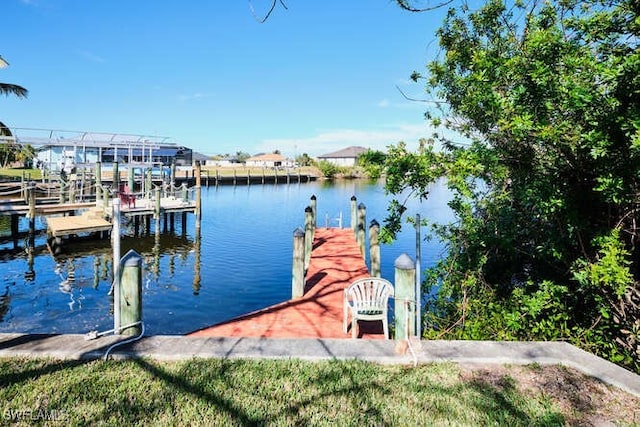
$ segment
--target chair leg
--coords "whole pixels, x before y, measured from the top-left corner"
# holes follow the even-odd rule
[[[348,310],[346,306],[345,307],[343,311],[343,330],[345,334],[348,332]]]
[[[357,321],[357,320],[354,316],[352,319],[352,337],[353,339],[357,338],[357,326],[358,328]]]
[[[383,324],[383,328],[385,339],[389,339],[389,332],[388,323],[386,320],[382,320]]]

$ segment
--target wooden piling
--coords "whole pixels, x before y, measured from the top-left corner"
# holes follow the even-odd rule
[[[293,231],[293,255],[292,278],[292,298],[297,298],[303,296],[304,291],[305,273],[304,259],[305,257],[305,232],[299,227]]]
[[[358,228],[357,225],[357,199],[355,195],[351,197],[350,201],[351,223],[351,227],[355,236],[357,233]]]
[[[116,190],[114,191],[119,191],[119,187],[120,179],[118,161],[113,162],[112,176],[112,187]]]
[[[370,271],[372,276],[377,277],[381,277],[381,267],[380,250],[379,237],[380,225],[375,219],[371,221],[369,229],[369,243],[370,265]]]
[[[313,213],[312,221],[312,225],[314,230],[316,229],[317,225],[317,197],[313,194],[310,199],[310,206],[312,209],[312,215]]]
[[[111,235],[113,255],[113,272],[114,282],[113,286],[114,306],[114,334],[118,335],[120,332],[121,321],[120,304],[121,301],[120,296],[120,259],[121,255],[120,244],[120,201],[117,197],[113,199],[112,208],[113,208],[112,217],[112,231]]]
[[[196,161],[196,171],[195,200],[196,206],[195,210],[195,214],[196,218],[195,227],[198,233],[201,228],[201,166],[199,161]]]
[[[311,206],[307,206],[305,209],[305,227],[304,250],[304,267],[305,271],[308,269],[310,260],[313,243],[314,234],[313,219],[313,214]]]
[[[413,260],[406,254],[401,254],[396,260],[394,264],[395,270],[395,287],[394,306],[395,320],[395,340],[409,339],[414,334],[415,328],[415,265]]]
[[[358,205],[357,235],[356,235],[357,241],[360,247],[361,253],[364,258],[365,254],[365,250],[366,238],[365,234],[366,220],[366,207],[363,202]]]
[[[95,166],[96,186],[95,190],[96,192],[96,206],[99,206],[99,201],[101,200],[102,196],[102,181],[101,162],[96,162]]]
[[[35,182],[29,182],[27,189],[27,197],[29,208],[27,216],[29,220],[29,234],[35,234],[35,219],[36,215],[35,213],[36,201],[35,186]]]
[[[122,258],[121,265],[120,293],[118,296],[120,300],[120,316],[121,326],[126,326],[141,321],[142,317],[142,273],[141,268],[142,262],[142,258],[137,252],[132,249]],[[121,332],[124,335],[139,335],[141,332],[141,324],[124,328]]]
[[[128,170],[128,181],[129,193],[133,193],[135,192],[135,188],[134,171],[133,167],[129,167]]]

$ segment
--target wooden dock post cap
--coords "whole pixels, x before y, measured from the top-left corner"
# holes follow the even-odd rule
[[[379,227],[379,225],[380,225],[376,219],[372,219],[370,222],[370,227]]]
[[[124,256],[121,260],[120,267],[137,267],[141,266],[142,262],[142,257],[134,249],[130,249]]]
[[[405,253],[403,253],[396,259],[394,263],[394,267],[401,270],[410,270],[415,268],[415,265],[413,260],[410,256]]]
[[[311,206],[307,206],[305,209],[305,213],[308,213],[313,211],[313,208]]]
[[[303,237],[305,236],[305,232],[302,228],[298,227],[293,232],[294,237]]]
[[[358,206],[358,209],[363,210],[361,209],[366,209],[366,205],[365,204],[361,202]]]
[[[312,195],[311,198],[311,200],[315,200],[318,198],[314,195]]]
[[[353,195],[350,200],[352,201],[356,201],[357,199],[358,198],[354,195]]]

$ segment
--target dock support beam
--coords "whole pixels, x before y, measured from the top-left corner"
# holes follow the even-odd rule
[[[401,340],[408,339],[414,335],[415,327],[415,307],[416,303],[415,288],[415,266],[414,262],[409,255],[403,252],[396,260],[394,264],[395,268],[395,306],[394,310],[395,314],[395,340]]]
[[[381,267],[380,250],[379,237],[380,225],[375,219],[371,221],[369,229],[369,243],[370,263],[370,267],[371,275],[375,277],[381,277]]]
[[[305,253],[304,243],[305,239],[305,232],[299,227],[293,231],[293,256],[292,279],[292,298],[297,298],[303,296],[304,291],[305,273],[305,267],[304,263]]]

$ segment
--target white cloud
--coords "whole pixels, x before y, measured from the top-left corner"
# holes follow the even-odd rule
[[[256,152],[271,152],[277,149],[281,151],[284,155],[293,156],[306,153],[313,157],[342,149],[351,146],[361,146],[377,150],[385,151],[389,145],[404,141],[411,150],[417,148],[419,138],[429,138],[433,133],[433,129],[425,123],[423,124],[401,124],[372,129],[345,129],[321,130],[315,136],[296,138],[280,138],[264,140],[255,147]]]
[[[106,63],[105,59],[91,52],[80,50],[82,51],[77,51],[78,54],[85,59],[91,62],[100,63]]]
[[[180,101],[185,102],[193,100],[207,98],[211,96],[211,95],[200,93],[193,93],[195,94],[185,95],[178,95],[177,98]]]

